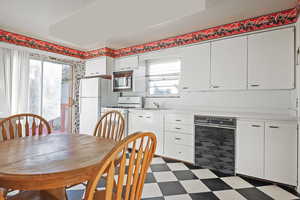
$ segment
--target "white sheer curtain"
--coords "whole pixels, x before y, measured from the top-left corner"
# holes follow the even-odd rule
[[[0,86],[4,92],[4,99],[6,100],[5,104],[7,105],[9,114],[14,114],[28,112],[29,84],[29,53],[15,50],[0,48]]]
[[[0,48],[0,87],[2,91],[1,98],[1,110],[0,110],[3,114],[10,114],[11,112],[11,103],[10,105],[11,99],[11,95],[12,75],[12,71],[13,55],[13,51],[9,49]]]

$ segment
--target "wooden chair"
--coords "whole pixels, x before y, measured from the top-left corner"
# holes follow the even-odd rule
[[[40,116],[33,114],[16,114],[18,115],[13,115],[0,121],[0,129],[3,141],[9,140],[21,137],[32,136],[39,134],[37,135],[42,135],[44,130],[46,130],[47,134],[51,134],[51,130],[50,126],[46,120]],[[8,191],[7,189],[1,189],[0,187],[0,193],[1,191],[4,197],[5,197]],[[0,199],[1,200],[1,196]]]
[[[45,119],[40,116],[33,114],[18,114],[9,117],[1,121],[0,122],[0,126],[2,137],[4,141],[17,138],[18,137],[41,135],[43,134],[44,130],[49,134],[51,133],[51,129],[49,124]]]
[[[116,141],[120,141],[124,136],[125,125],[125,121],[122,115],[119,111],[110,111],[106,113],[105,113],[98,122],[94,130],[94,136],[97,136],[105,138],[113,139]]]
[[[5,200],[5,191],[4,190],[0,188],[0,200]]]
[[[93,135],[96,136],[103,138],[112,139],[118,142],[124,137],[125,123],[125,121],[123,115],[118,111],[113,111],[115,110],[107,112],[100,118],[95,127]],[[75,185],[70,185],[66,187],[68,188],[72,187],[74,186],[78,184],[75,184]],[[120,162],[116,159],[116,163]],[[81,183],[81,184],[86,185],[85,183]]]
[[[85,195],[84,200],[112,200],[110,199],[119,200],[140,200],[147,172],[154,154],[157,144],[155,135],[152,133],[136,133],[129,136],[119,143],[102,161],[99,166],[99,170],[96,176],[89,180],[87,185],[87,189]],[[106,186],[105,190],[96,190],[97,184],[104,173],[107,173],[106,178]],[[126,156],[128,148],[133,148],[129,156],[129,160],[128,169],[126,169]],[[116,167],[115,161],[121,154],[121,160],[120,164]],[[118,175],[118,177],[115,184],[115,175]]]

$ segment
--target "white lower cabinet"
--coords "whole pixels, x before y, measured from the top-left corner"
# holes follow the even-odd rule
[[[194,133],[193,117],[192,115],[176,114],[166,114],[165,119],[165,141],[164,146],[165,152],[164,156],[192,163],[194,163]]]
[[[297,126],[296,122],[288,122],[284,121],[280,122],[274,121],[237,121],[237,173],[260,178],[272,181],[297,186]]]
[[[185,136],[187,135],[181,134],[177,134],[173,132],[165,132],[165,156],[168,157],[176,159],[181,160],[192,163],[194,162],[193,150],[193,146],[192,145],[193,139],[188,137]],[[188,144],[190,145],[185,145]]]
[[[265,178],[274,181],[292,185],[297,185],[297,133],[296,131],[297,127],[296,123],[278,122],[266,122],[265,127]]]
[[[144,111],[140,110],[142,111],[137,111],[129,112],[129,118],[128,133],[131,134],[137,132],[153,132],[156,136],[157,142],[157,146],[155,154],[159,155],[163,155],[164,151],[164,137],[163,122],[164,120],[163,113],[156,111],[151,112],[149,111]]]
[[[238,121],[237,126],[237,138],[236,136],[238,150],[237,148],[237,173],[263,178],[264,176],[264,122],[252,121],[251,122],[245,121]]]

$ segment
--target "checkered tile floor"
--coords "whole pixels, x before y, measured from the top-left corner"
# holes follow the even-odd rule
[[[180,162],[168,159],[157,157],[155,157],[148,172],[147,178],[145,182],[142,199],[145,200],[222,200],[291,200],[300,199],[292,190],[267,183],[236,176],[230,176],[206,169],[204,169]],[[69,189],[67,192],[70,200],[80,200],[84,190],[83,184]],[[100,180],[99,187],[103,187],[104,183]]]

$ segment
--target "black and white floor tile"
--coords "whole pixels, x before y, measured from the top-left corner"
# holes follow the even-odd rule
[[[142,198],[144,200],[295,200],[300,198],[296,193],[291,190],[268,183],[259,181],[237,176],[230,176],[207,169],[203,169],[192,165],[172,160],[158,157],[155,157],[148,172],[147,178],[145,182]],[[70,200],[80,200],[85,189],[83,185],[79,185],[69,189],[67,192]],[[100,181],[99,187],[103,187],[104,183]]]

